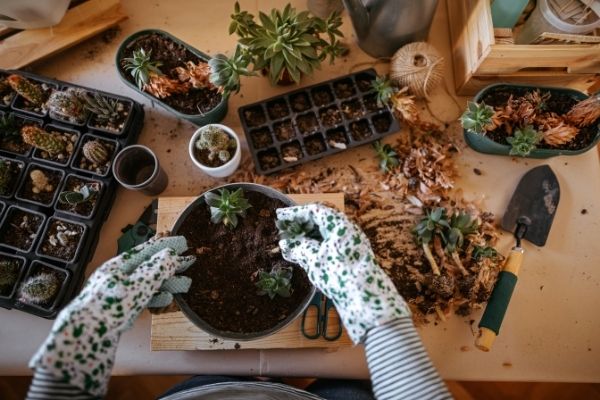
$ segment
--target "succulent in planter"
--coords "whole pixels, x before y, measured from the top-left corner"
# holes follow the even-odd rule
[[[244,192],[241,188],[231,192],[225,188],[220,190],[218,194],[211,192],[206,193],[205,198],[206,202],[210,209],[211,217],[211,222],[215,224],[223,223],[226,227],[234,228],[237,226],[239,217],[244,217],[247,211],[251,206],[248,201],[244,196]]]
[[[525,157],[529,155],[533,151],[543,138],[543,134],[537,131],[531,126],[528,125],[521,129],[517,129],[512,137],[505,138],[511,146],[509,154]]]
[[[297,12],[289,3],[282,10],[272,9],[270,14],[259,13],[260,24],[256,22],[254,16],[246,11],[242,11],[240,5],[236,2],[229,30],[230,34],[237,33],[240,43],[251,59],[254,71],[265,70],[272,84],[300,82],[302,74],[310,75],[328,56],[332,61],[348,50],[338,41],[343,35],[339,29],[342,23],[341,16],[336,12],[332,13],[326,20],[310,15],[308,11]]]
[[[55,296],[57,295],[60,288],[60,283],[55,274],[49,273],[40,273],[29,278],[23,283],[19,291],[19,300],[30,304],[41,305],[50,303]]]
[[[3,257],[0,261],[0,296],[9,296],[18,279],[19,278],[20,266],[18,261],[14,259],[10,259]]]
[[[492,119],[495,114],[493,107],[487,105],[483,102],[479,103],[472,102],[468,102],[467,109],[460,117],[460,121],[464,129],[465,129],[476,134],[485,134],[488,130],[496,128]]]
[[[84,98],[85,94],[85,90],[74,88],[69,88],[63,91],[53,91],[46,102],[46,106],[52,116],[57,117],[60,119],[72,122],[76,124],[83,124],[86,120],[88,115],[88,111],[85,106]]]
[[[209,167],[215,167],[227,163],[232,157],[236,150],[237,145],[236,140],[229,135],[225,130],[213,125],[208,126],[203,128],[194,145],[197,152],[195,152],[198,160]]]
[[[381,171],[385,173],[389,172],[399,165],[398,155],[389,144],[383,144],[379,141],[373,142],[373,147],[379,159],[379,166]]]
[[[274,266],[270,272],[260,270],[258,274],[258,279],[255,284],[258,289],[257,294],[261,296],[266,295],[271,299],[273,299],[277,296],[284,297],[291,297],[291,281],[293,273],[293,269],[290,267],[282,267]]]
[[[216,55],[208,61],[211,72],[209,78],[211,83],[217,87],[225,94],[239,92],[240,86],[240,77],[256,75],[256,73],[250,71],[248,68],[251,58],[250,54],[242,47],[237,45],[234,54],[230,57],[220,54]]]

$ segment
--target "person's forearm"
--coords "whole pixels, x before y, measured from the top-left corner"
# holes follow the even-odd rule
[[[417,399],[421,400],[434,399],[453,399],[431,361],[423,345],[410,317],[401,318],[370,330],[367,335],[365,343],[367,360],[370,371],[375,397],[379,400],[394,400],[398,399],[407,400]]]
[[[58,378],[42,369],[38,368],[34,371],[34,375],[27,395],[26,400],[59,400],[63,399],[74,400],[84,400],[99,399],[66,382],[63,379]]]

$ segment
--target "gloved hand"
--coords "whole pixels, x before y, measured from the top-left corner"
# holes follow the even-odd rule
[[[292,228],[292,237],[283,238],[279,243],[284,258],[303,267],[306,271],[311,282],[333,301],[351,339],[356,343],[361,342],[370,329],[401,317],[411,315],[410,310],[390,279],[377,263],[367,237],[362,231],[343,214],[321,204],[307,205],[277,209],[278,227],[295,222],[296,229]],[[299,233],[302,227],[306,230],[310,229],[314,224],[323,240],[315,239],[314,235]]]
[[[194,262],[194,258],[177,256],[187,250],[187,244],[184,236],[153,239],[122,254],[106,262],[93,273],[80,294],[60,312],[47,339],[30,361],[30,368],[40,368],[95,396],[104,396],[110,375],[117,346],[121,333],[128,329],[143,310],[152,302],[157,306],[165,305],[166,301],[173,299],[169,292],[186,292],[189,288],[191,281],[185,277],[172,277],[177,272],[182,272]]]

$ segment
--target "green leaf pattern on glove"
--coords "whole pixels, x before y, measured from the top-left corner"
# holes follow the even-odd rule
[[[310,280],[328,297],[332,299],[351,339],[356,343],[361,343],[369,329],[401,317],[411,315],[410,310],[390,279],[377,263],[369,242],[365,234],[343,214],[321,204],[310,204],[302,206],[277,209],[277,217],[279,221],[295,221],[299,223],[312,222],[318,226],[323,240],[321,241],[305,237],[281,239],[279,243],[283,257],[288,261],[299,264],[306,270]]]
[[[30,362],[30,368],[42,368],[69,383],[95,396],[101,396],[105,394],[112,367],[116,349],[121,333],[129,328],[159,290],[164,289],[157,297],[163,297],[170,294],[168,290],[184,290],[186,283],[181,280],[168,280],[177,272],[182,272],[194,262],[194,257],[177,256],[188,249],[184,237],[166,237],[152,240],[108,261],[95,271],[80,294],[60,312],[53,326],[51,333]]]

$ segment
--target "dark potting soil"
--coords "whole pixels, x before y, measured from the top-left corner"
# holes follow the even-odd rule
[[[300,132],[304,135],[310,134],[318,129],[318,121],[314,113],[311,112],[300,116],[296,117],[296,124]]]
[[[142,47],[147,53],[151,51],[151,56],[152,60],[161,62],[160,70],[166,75],[172,78],[177,79],[176,67],[184,67],[186,62],[191,61],[197,64],[203,61],[184,47],[159,34],[153,33],[152,34],[141,36],[134,41],[126,51],[124,57],[132,57],[134,51]],[[217,106],[222,98],[217,89],[202,88],[198,89],[192,89],[185,93],[178,93],[159,100],[183,114],[202,114],[211,110]],[[124,69],[125,62],[121,60],[120,68],[131,83],[135,84],[134,80],[130,73]]]
[[[342,116],[340,111],[335,105],[330,107],[324,108],[319,111],[319,117],[323,125],[328,127],[337,125],[342,122]]]
[[[309,99],[307,95],[304,93],[299,93],[294,95],[290,96],[290,101],[293,111],[298,112],[302,112],[307,110],[312,107]]]
[[[261,128],[250,132],[251,139],[253,144],[256,149],[260,149],[265,148],[271,145],[273,141],[271,134],[268,128]]]
[[[267,104],[267,111],[271,119],[277,119],[285,117],[289,114],[289,108],[284,100],[276,100]]]
[[[327,132],[326,136],[327,138],[327,143],[328,143],[330,147],[335,147],[333,148],[340,146],[340,144],[344,144],[344,145],[348,144],[348,140],[345,134],[345,132],[343,128],[338,128]]]
[[[295,137],[295,131],[291,121],[289,120],[276,123],[273,126],[275,133],[275,135],[278,141],[286,141],[291,139]]]
[[[259,163],[262,169],[266,170],[274,168],[280,165],[281,161],[278,155],[276,150],[268,150],[258,154]]]
[[[101,193],[99,192],[89,200],[81,203],[73,204],[63,203],[58,201],[55,207],[59,210],[71,212],[88,218],[92,213]],[[100,192],[102,189],[101,183],[97,181],[83,180],[74,176],[68,176],[64,189],[66,191],[77,191],[85,185],[85,184],[94,183],[98,185]]]
[[[352,96],[356,93],[352,82],[349,78],[345,80],[339,81],[335,83],[334,84],[334,90],[337,97],[341,99],[350,97]]]
[[[365,92],[369,91],[373,88],[372,85],[374,78],[372,75],[368,74],[358,74],[356,78],[356,83],[358,87],[361,92]]]
[[[373,125],[376,131],[379,133],[387,132],[391,126],[392,122],[391,116],[387,114],[382,114],[384,115],[378,115],[372,118]]]
[[[341,106],[344,113],[347,119],[354,119],[364,115],[364,111],[362,105],[358,100],[352,100],[343,102]]]
[[[224,162],[220,160],[216,155],[211,160],[209,157],[211,152],[207,149],[199,149],[194,146],[194,157],[202,164],[208,167],[213,168],[219,167],[225,164],[231,160],[237,149],[237,145],[228,149],[230,155],[230,159]]]
[[[290,163],[295,162],[303,158],[303,153],[300,144],[296,141],[285,145],[281,146],[281,151],[282,157],[285,162]]]
[[[329,88],[327,87],[320,87],[312,90],[312,95],[314,103],[317,107],[331,103],[333,100],[333,95]]]
[[[370,112],[374,112],[385,109],[385,107],[380,107],[377,101],[377,98],[375,94],[370,95],[366,96],[363,98],[363,102],[367,111]]]
[[[240,219],[237,227],[232,230],[221,224],[210,223],[210,212],[204,204],[190,213],[178,233],[186,237],[192,253],[198,254],[197,261],[183,274],[192,278],[192,287],[183,297],[192,310],[209,325],[221,331],[244,333],[260,332],[273,327],[296,310],[310,291],[310,284],[303,269],[284,260],[279,252],[271,252],[278,247],[278,232],[275,226],[275,209],[286,206],[281,201],[269,198],[256,192],[245,192],[246,197],[252,206],[248,211],[246,217]],[[277,296],[272,300],[267,296],[258,296],[255,284],[259,270],[269,271],[275,266],[292,267],[293,271],[291,296],[287,298]]]
[[[313,155],[318,154],[324,152],[326,148],[325,144],[323,140],[319,135],[315,135],[306,139],[305,140],[304,142],[306,150],[309,155]]]
[[[250,127],[254,127],[262,125],[266,122],[266,117],[261,107],[255,107],[250,109],[244,110],[243,116],[246,121],[246,124]]]
[[[0,149],[10,152],[20,154],[24,154],[28,152],[31,148],[31,146],[23,142],[20,133],[16,134],[12,134],[7,136],[4,132],[0,132],[1,136],[0,141]],[[15,123],[14,127],[15,131],[19,132],[23,126],[42,126],[34,121],[24,119],[17,116],[13,114],[14,122]]]
[[[117,99],[117,109],[118,117],[117,117],[110,121],[105,121],[103,122],[99,121],[97,115],[93,114],[90,122],[90,126],[108,131],[117,134],[123,131],[128,118],[131,111],[131,104],[128,102],[124,102]]]
[[[4,255],[0,255],[0,264],[4,265],[5,270],[5,274],[0,282],[0,295],[5,297],[10,296],[13,290],[19,279],[19,275],[20,275],[23,264],[22,260]]]
[[[84,228],[80,225],[56,219],[51,221],[49,226],[42,240],[38,251],[40,254],[64,260],[68,262],[73,260],[80,243],[83,236]]]
[[[115,142],[96,137],[86,137],[79,147],[77,158],[74,163],[74,167],[84,170],[96,173],[97,174],[102,175],[106,174],[111,167],[111,162],[117,147]],[[86,143],[94,140],[99,141],[104,146],[108,153],[106,161],[101,164],[97,164],[84,156],[83,147]]]
[[[371,130],[366,120],[359,121],[350,123],[350,131],[352,138],[356,141],[360,141],[369,138],[372,134]]]
[[[542,141],[536,146],[537,148],[561,150],[578,150],[587,147],[594,139],[598,133],[598,120],[589,126],[582,128],[573,140],[565,144],[557,146],[551,146]],[[531,89],[523,88],[501,88],[489,91],[486,95],[482,97],[481,101],[493,107],[500,107],[505,105],[512,94],[514,98],[522,96],[531,91]],[[578,101],[570,95],[565,93],[552,93],[551,97],[545,102],[546,107],[546,111],[554,112],[560,115],[566,114]],[[506,131],[501,127],[493,131],[487,132],[486,136],[498,143],[508,145]]]
[[[31,214],[19,209],[12,209],[4,224],[0,228],[0,242],[23,250],[28,250],[34,241],[42,222],[42,217],[36,214]]]
[[[0,195],[5,196],[9,196],[13,194],[16,186],[18,182],[18,179],[22,170],[24,166],[23,164],[11,160],[3,159],[2,161],[8,165],[8,171],[9,177],[8,182],[5,186],[0,188]]]
[[[60,172],[39,167],[36,167],[29,169],[28,174],[25,178],[25,182],[22,186],[19,195],[20,197],[40,203],[47,205],[51,204],[54,198],[55,193],[61,180],[62,176]],[[46,189],[48,190],[43,190],[38,193],[34,193],[33,188],[33,183],[29,173],[35,170],[39,170],[43,172],[48,179],[48,184],[51,186]]]

